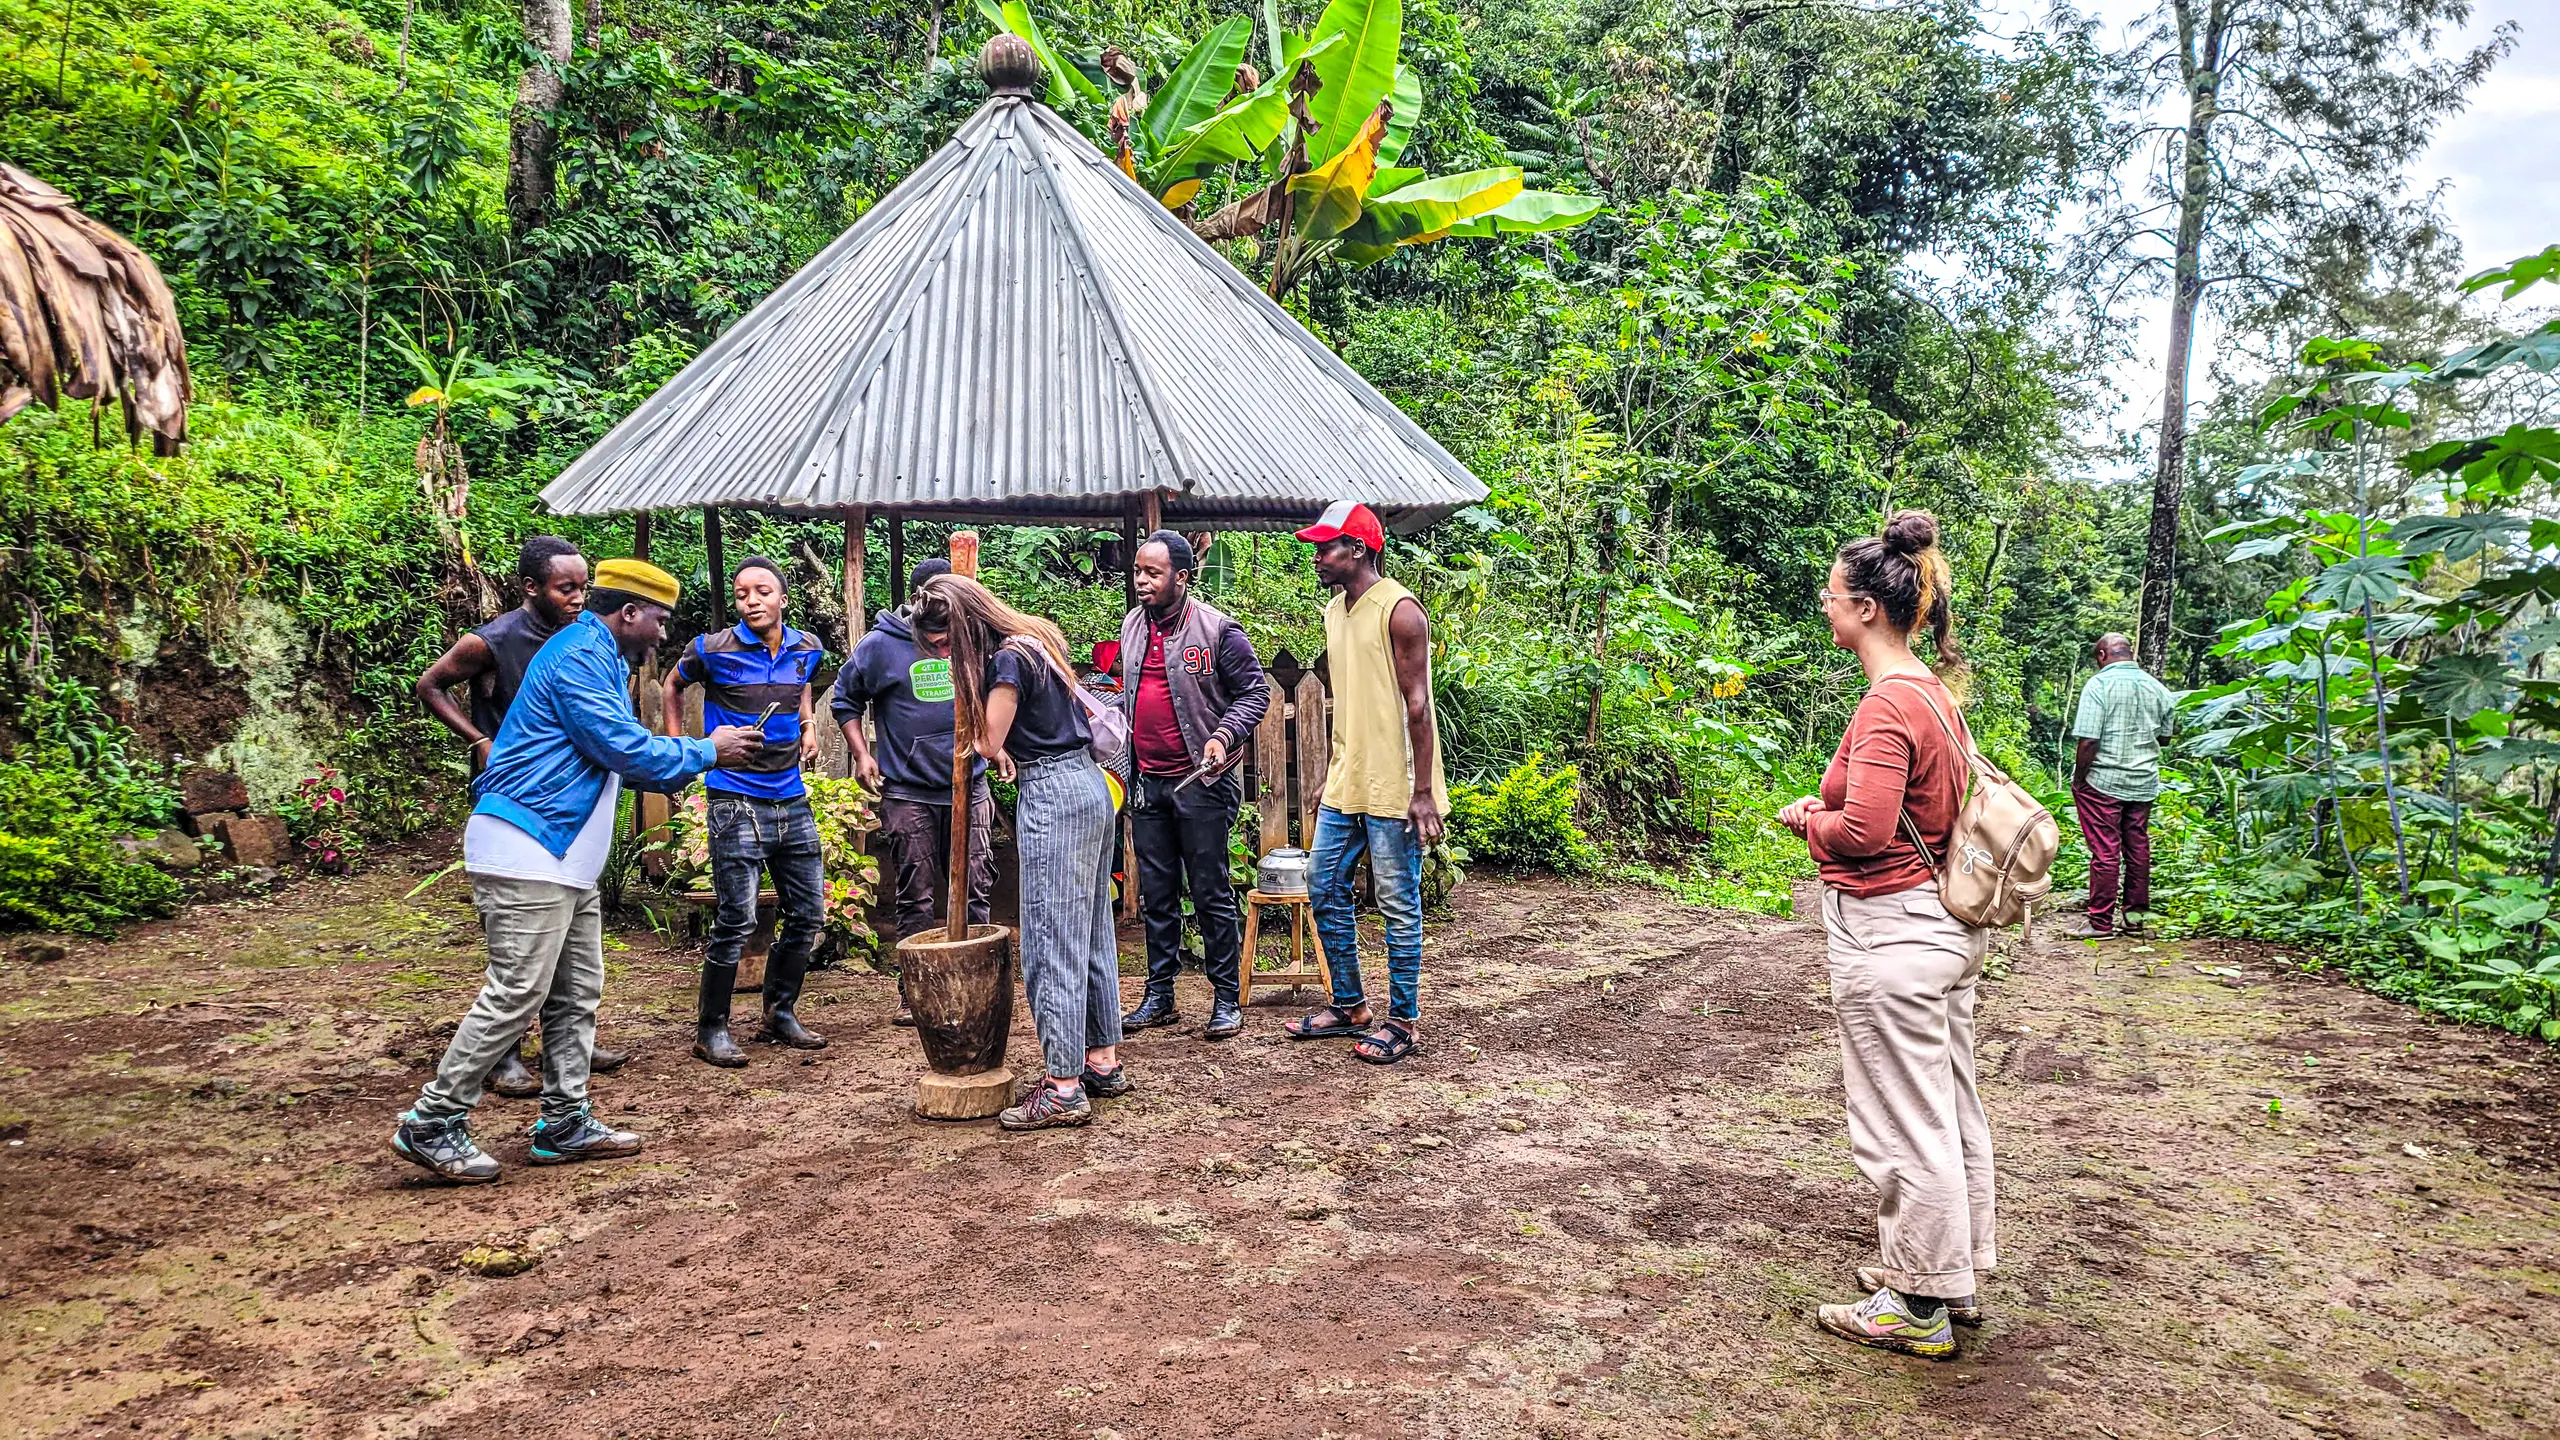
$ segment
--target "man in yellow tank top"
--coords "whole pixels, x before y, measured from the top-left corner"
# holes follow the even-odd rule
[[[1441,838],[1448,801],[1431,692],[1429,621],[1411,591],[1380,573],[1384,527],[1368,506],[1343,500],[1296,537],[1313,545],[1317,576],[1337,592],[1324,611],[1333,706],[1329,768],[1317,818],[1310,872],[1310,906],[1332,977],[1333,1003],[1286,1026],[1293,1040],[1356,1035],[1355,1056],[1371,1063],[1395,1063],[1416,1049],[1422,936],[1421,868],[1424,856]],[[1371,863],[1386,934],[1390,980],[1388,1016],[1378,1024],[1367,1002],[1359,966],[1353,879],[1364,851]]]

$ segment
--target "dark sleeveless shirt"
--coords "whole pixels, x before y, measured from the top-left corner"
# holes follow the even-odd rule
[[[489,647],[495,664],[472,680],[471,707],[473,722],[483,735],[494,740],[517,693],[530,662],[557,630],[546,627],[529,609],[521,605],[473,631]]]

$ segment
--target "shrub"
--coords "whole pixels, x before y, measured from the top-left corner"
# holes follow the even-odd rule
[[[129,856],[117,843],[133,829],[128,818],[112,813],[102,802],[109,792],[86,770],[14,760],[0,763],[0,928],[31,927],[103,936],[127,920],[168,913],[181,895],[176,880]]]
[[[1595,869],[1599,856],[1573,817],[1579,798],[1579,771],[1570,765],[1546,771],[1543,755],[1532,753],[1489,790],[1461,786],[1451,797],[1450,830],[1453,838],[1474,860],[1520,870],[1544,870],[1575,875]]]

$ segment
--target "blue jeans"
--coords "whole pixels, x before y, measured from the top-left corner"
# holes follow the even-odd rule
[[[757,925],[757,903],[762,873],[770,869],[781,912],[777,936],[767,961],[762,995],[766,1011],[789,1011],[795,1004],[824,921],[823,859],[814,814],[805,796],[778,801],[715,790],[708,794],[709,845],[716,905],[700,993],[700,1022],[726,1022],[740,958]]]
[[[1417,1019],[1422,945],[1421,853],[1408,820],[1347,813],[1319,806],[1310,875],[1310,908],[1332,977],[1334,1006],[1345,1011],[1366,1001],[1358,953],[1354,880],[1364,851],[1369,855],[1379,909],[1384,919],[1389,973],[1389,1017],[1409,1021]]]

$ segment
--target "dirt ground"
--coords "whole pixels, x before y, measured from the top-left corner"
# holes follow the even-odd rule
[[[44,967],[0,972],[0,1431],[23,1435],[426,1436],[1863,1436],[1904,1432],[2036,1436],[2552,1435],[2560,1398],[2549,1312],[2560,1299],[2559,1077],[2541,1046],[2456,1028],[2231,947],[2015,945],[1983,1004],[1983,1073],[2000,1152],[2003,1261],[1956,1364],[1905,1361],[1829,1341],[1806,1318],[1872,1250],[1872,1205],[1850,1165],[1817,927],[1693,909],[1636,886],[1471,880],[1429,940],[1426,1051],[1392,1070],[1282,1038],[1277,1003],[1224,1045],[1197,1039],[1207,996],[1185,980],[1186,1031],[1152,1031],[1126,1052],[1140,1088],[1088,1129],[1024,1137],[912,1119],[913,1038],[888,1027],[892,984],[864,971],[821,974],[803,1014],[837,1043],[807,1058],[757,1047],[751,1069],[717,1073],[689,1059],[690,957],[643,931],[616,940],[602,1033],[640,1058],[596,1085],[601,1109],[650,1138],[639,1159],[546,1170],[522,1165],[532,1103],[492,1100],[478,1131],[510,1169],[496,1187],[444,1189],[384,1144],[478,981],[477,927],[455,881],[403,902],[420,875],[392,870],[192,913]],[[539,1257],[527,1273],[483,1279],[458,1259],[485,1242]]]

